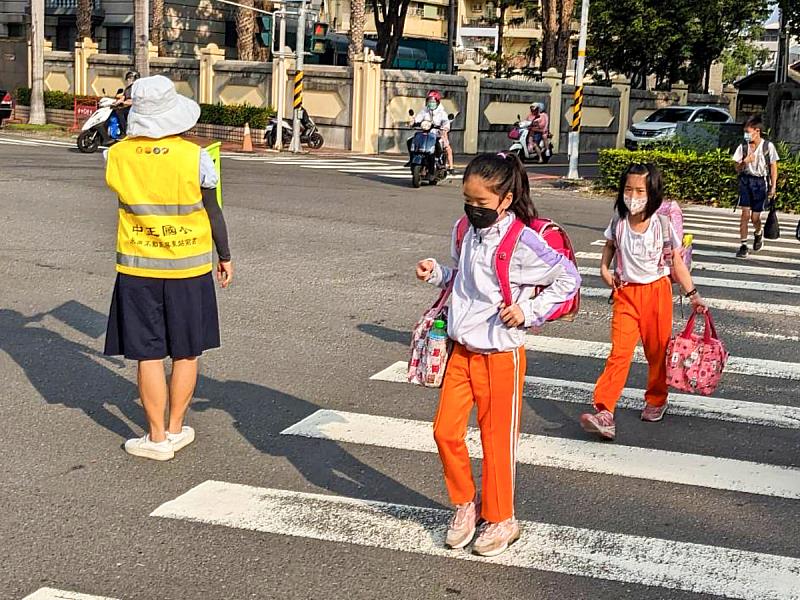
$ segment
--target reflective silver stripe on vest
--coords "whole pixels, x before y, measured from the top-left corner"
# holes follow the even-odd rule
[[[130,214],[142,216],[182,216],[191,214],[204,209],[202,201],[192,204],[136,204],[134,205],[125,203],[119,199],[118,208]]]
[[[124,254],[117,251],[117,264],[122,266],[147,269],[176,271],[198,267],[211,263],[213,253],[209,252],[194,256],[178,259],[143,257]]]

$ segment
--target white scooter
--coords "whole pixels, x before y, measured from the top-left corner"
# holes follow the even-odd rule
[[[518,121],[507,135],[513,141],[508,151],[515,154],[520,160],[524,162],[538,159],[538,155],[535,151],[530,149],[528,143],[529,129],[532,121]],[[542,163],[548,163],[552,156],[553,152],[553,144],[550,142],[551,136],[548,132],[547,142],[543,136],[538,143],[542,158]],[[516,118],[520,119],[519,114]]]
[[[99,100],[97,109],[87,120],[83,125],[77,140],[77,147],[81,153],[93,153],[101,146],[109,146],[124,138],[125,134],[121,130],[119,120],[113,109],[116,101],[112,98],[104,97]]]

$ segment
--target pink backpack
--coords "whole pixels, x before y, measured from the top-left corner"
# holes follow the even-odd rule
[[[520,239],[525,228],[525,224],[519,219],[515,219],[504,236],[499,245],[494,258],[495,269],[504,303],[510,306],[513,302],[510,281],[510,267],[511,257]],[[571,262],[577,266],[575,254],[572,244],[566,232],[559,225],[548,219],[542,219],[536,218],[526,225],[539,234],[548,245],[555,251],[567,257]],[[559,305],[557,309],[551,313],[547,320],[552,321],[562,319],[573,322],[580,308],[580,289],[575,296]],[[464,238],[469,227],[469,223],[466,217],[462,217],[457,223],[456,240],[456,247],[460,253]],[[545,288],[537,287],[535,291],[536,296]]]
[[[678,390],[691,393],[697,393],[708,396],[713,393],[718,385],[729,355],[720,339],[718,338],[710,312],[706,309],[704,332],[702,336],[694,332],[694,328],[697,312],[693,312],[683,332],[670,340],[666,356],[667,384]]]

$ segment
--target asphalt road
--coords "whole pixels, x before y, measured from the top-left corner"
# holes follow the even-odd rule
[[[408,330],[436,294],[413,278],[414,262],[424,256],[446,258],[450,226],[462,210],[458,182],[412,190],[396,162],[353,158],[236,157],[223,160],[225,208],[236,269],[236,283],[218,294],[224,346],[206,355],[190,420],[198,439],[167,464],[135,459],[120,450],[124,440],[143,431],[133,364],[100,355],[114,275],[116,200],[104,185],[101,155],[81,155],[66,146],[17,143],[0,135],[0,271],[4,283],[0,288],[0,416],[7,425],[0,439],[0,598],[19,599],[45,587],[117,599],[396,598],[670,600],[719,597],[800,598],[800,398],[800,311],[797,262],[800,245],[786,237],[747,262],[733,259],[731,212],[686,211],[696,235],[700,289],[717,302],[716,325],[736,361],[711,400],[683,399],[684,416],[670,415],[660,424],[642,424],[636,410],[620,409],[616,444],[598,444],[576,424],[587,390],[603,368],[592,343],[607,342],[610,311],[597,276],[585,274],[583,310],[578,322],[549,325],[538,339],[547,351],[528,351],[530,384],[521,425],[531,454],[518,469],[517,516],[530,523],[504,564],[465,560],[467,554],[442,552],[431,534],[449,507],[437,456],[425,449],[430,437],[411,434],[435,415],[436,392],[371,377],[407,357]],[[539,210],[567,227],[585,269],[598,268],[596,245],[611,211],[604,196],[535,187]],[[329,410],[318,435],[281,433],[322,409]],[[644,388],[647,371],[639,363],[632,368],[629,387]],[[366,423],[362,441],[349,441],[362,421]],[[556,448],[554,460],[544,461],[547,447]],[[792,230],[797,218],[784,217],[784,227]]]

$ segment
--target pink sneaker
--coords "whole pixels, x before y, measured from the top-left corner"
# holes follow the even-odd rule
[[[453,549],[461,549],[468,545],[472,540],[475,534],[477,525],[479,518],[477,508],[475,502],[468,502],[468,503],[457,505],[455,513],[451,521],[447,532],[446,541],[446,545]]]
[[[668,405],[666,401],[662,406],[654,406],[646,403],[641,415],[641,421],[657,422],[662,420],[666,412]]]
[[[502,553],[520,537],[520,530],[519,525],[516,519],[512,517],[501,522],[497,523],[487,523],[480,534],[473,547],[473,551],[477,554],[486,557],[491,557],[496,556]]]
[[[602,410],[595,413],[586,413],[580,416],[580,421],[582,426],[585,431],[598,434],[605,439],[614,440],[616,432],[615,423],[613,414],[607,410]]]

